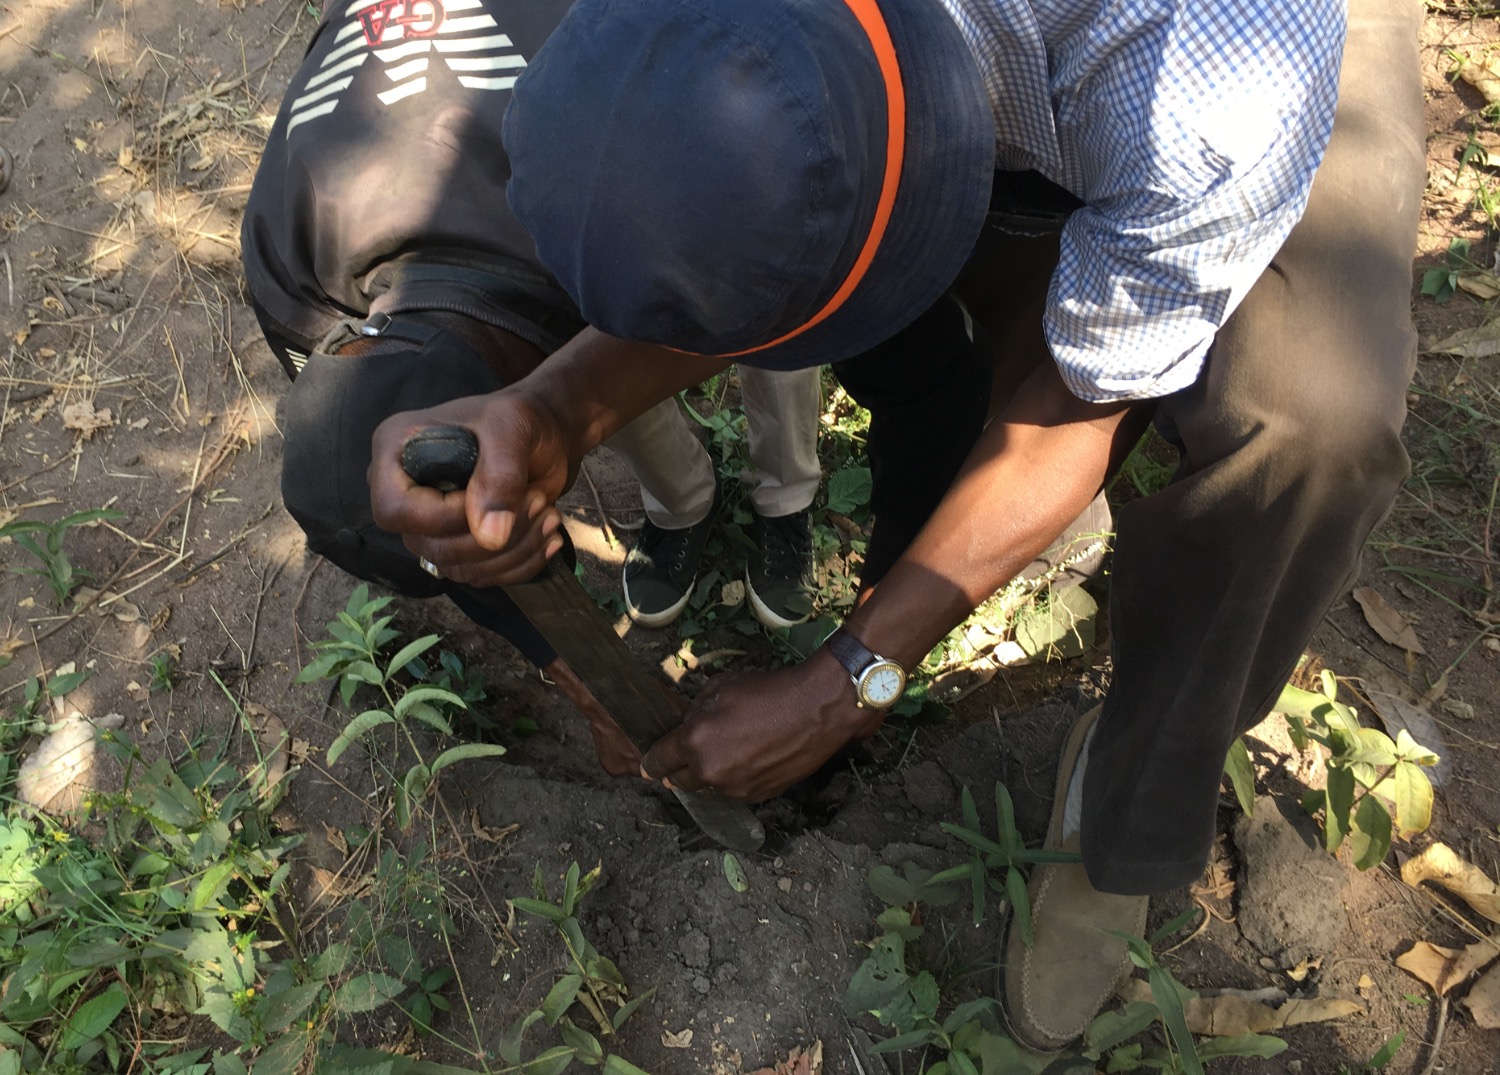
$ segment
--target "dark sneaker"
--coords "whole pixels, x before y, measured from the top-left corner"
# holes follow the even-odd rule
[[[808,510],[773,518],[754,515],[749,535],[755,547],[748,557],[746,581],[751,610],[758,621],[769,629],[790,627],[805,621],[811,616],[813,567],[811,522]]]
[[[647,520],[634,547],[624,563],[622,585],[627,610],[632,620],[646,627],[663,627],[675,621],[681,614],[690,599],[704,549],[722,503],[722,492],[716,491],[715,500],[707,516],[699,523],[683,529],[663,529]]]

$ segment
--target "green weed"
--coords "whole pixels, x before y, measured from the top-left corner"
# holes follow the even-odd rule
[[[416,761],[391,788],[397,822],[403,830],[410,827],[416,807],[426,798],[439,771],[462,760],[503,755],[506,749],[498,744],[466,743],[444,749],[430,761],[422,760],[423,752],[415,737],[413,723],[423,724],[445,736],[452,736],[451,714],[468,708],[463,698],[449,688],[433,685],[404,685],[398,681],[412,661],[439,643],[439,635],[426,635],[404,646],[387,660],[384,649],[399,636],[390,625],[394,616],[381,614],[393,599],[389,597],[370,599],[366,585],[354,589],[344,611],[327,625],[331,638],[314,644],[320,654],[296,676],[299,684],[324,679],[337,679],[344,704],[349,705],[362,685],[375,689],[380,697],[375,707],[363,710],[349,721],[327,749],[326,762],[332,766],[352,744],[371,735],[376,729],[390,725],[399,730]]]
[[[102,508],[72,514],[51,523],[29,520],[16,521],[0,528],[0,539],[9,538],[40,562],[41,567],[24,567],[12,565],[10,569],[19,574],[44,577],[52,589],[55,605],[61,609],[81,579],[92,577],[91,573],[74,567],[63,548],[63,542],[69,530],[101,521],[125,518],[123,512]]]
[[[606,1052],[600,1039],[613,1036],[633,1012],[654,993],[653,989],[632,998],[617,965],[599,953],[583,935],[577,916],[578,905],[600,878],[600,866],[583,873],[575,861],[565,873],[563,891],[556,902],[550,901],[539,864],[533,879],[533,898],[514,898],[510,902],[518,910],[553,924],[568,954],[569,970],[558,978],[539,1007],[527,1013],[503,1035],[497,1051],[512,1070],[521,1070],[531,1075],[549,1075],[563,1071],[575,1060],[589,1066],[601,1066],[606,1075],[647,1075],[641,1069],[620,1056]],[[562,1042],[522,1063],[525,1034],[539,1021],[556,1030]],[[568,1013],[577,1005],[588,1015],[593,1030],[578,1026]]]

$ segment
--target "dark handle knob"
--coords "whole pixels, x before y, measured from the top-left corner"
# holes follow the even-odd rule
[[[465,488],[478,462],[479,449],[477,439],[471,431],[463,427],[443,425],[423,429],[408,439],[402,450],[401,463],[404,470],[418,484],[446,492]]]

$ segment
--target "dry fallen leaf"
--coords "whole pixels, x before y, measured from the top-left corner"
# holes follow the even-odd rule
[[[1500,279],[1487,272],[1481,272],[1473,276],[1460,276],[1457,281],[1457,287],[1486,301],[1500,296]]]
[[[1500,58],[1492,54],[1487,54],[1480,58],[1455,53],[1456,71],[1463,79],[1482,93],[1490,103],[1500,103]]]
[[[777,1062],[773,1068],[761,1068],[750,1075],[821,1075],[823,1068],[823,1043],[817,1040],[809,1049],[794,1048],[785,1060]]]
[[[507,837],[519,831],[520,823],[514,823],[498,828],[487,827],[481,823],[477,808],[471,808],[470,815],[471,833],[482,841],[499,844]]]
[[[1272,1031],[1306,1023],[1326,1021],[1341,1018],[1365,1011],[1363,1004],[1352,998],[1334,996],[1292,999],[1278,989],[1243,991],[1225,989],[1215,992],[1207,992],[1186,1002],[1184,1008],[1187,1025],[1193,1033],[1221,1037]],[[1126,1001],[1153,1001],[1149,984],[1141,979],[1130,978],[1118,993]],[[1268,1003],[1276,998],[1277,1004]]]
[[[676,1033],[664,1030],[661,1036],[661,1043],[665,1048],[680,1049],[690,1048],[694,1034],[690,1027]]]
[[[1442,340],[1427,346],[1426,351],[1430,353],[1441,353],[1472,358],[1486,358],[1500,353],[1500,322],[1492,322],[1486,325],[1461,330]]]
[[[20,767],[16,780],[16,794],[18,799],[44,811],[65,812],[75,809],[87,789],[96,750],[98,730],[119,728],[125,723],[121,714],[110,714],[93,721],[75,710],[62,720]]]
[[[347,858],[349,851],[347,840],[342,831],[333,827],[326,822],[322,823],[325,831],[325,835],[329,842],[343,857]]]
[[[75,607],[90,606],[98,615],[112,615],[121,622],[137,622],[141,620],[142,614],[138,606],[109,591],[102,592],[86,586],[80,586],[74,592],[73,598]]]
[[[1500,966],[1486,973],[1470,990],[1463,1002],[1469,1009],[1477,1025],[1485,1029],[1500,1029]]]
[[[1430,986],[1440,997],[1500,956],[1500,931],[1490,939],[1480,941],[1460,949],[1440,947],[1425,941],[1419,941],[1395,960],[1397,966]]]
[[[1400,870],[1403,881],[1411,887],[1419,887],[1423,881],[1430,881],[1458,895],[1476,911],[1492,921],[1500,922],[1500,888],[1480,869],[1464,860],[1445,844],[1435,843],[1405,863]]]
[[[1352,595],[1363,611],[1367,622],[1384,641],[1414,653],[1424,654],[1425,650],[1418,639],[1413,628],[1400,613],[1389,604],[1381,594],[1372,587],[1359,587],[1352,591]]]
[[[115,425],[111,410],[107,408],[96,410],[91,401],[80,401],[64,406],[61,413],[64,427],[79,433],[82,440],[89,440],[97,430]]]

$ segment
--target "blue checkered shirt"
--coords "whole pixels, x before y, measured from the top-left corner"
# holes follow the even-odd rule
[[[999,168],[1037,170],[1086,202],[1063,229],[1060,262],[1052,281],[1044,326],[1054,359],[1071,391],[1087,401],[1158,398],[1194,383],[1214,334],[1250,288],[1300,217],[1332,127],[1345,25],[1345,0],[943,0],[979,61],[995,117]]]

